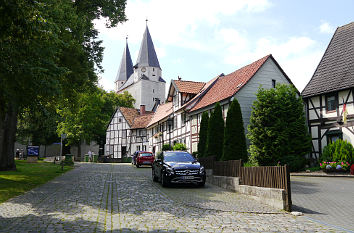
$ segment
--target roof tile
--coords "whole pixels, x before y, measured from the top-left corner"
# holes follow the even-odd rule
[[[340,90],[345,89],[350,87],[354,87],[354,22],[337,28],[318,66],[311,79],[302,92],[302,97],[307,97]]]
[[[130,126],[132,126],[135,118],[139,115],[139,113],[137,109],[124,107],[119,107],[120,110],[124,117],[127,121]]]
[[[188,93],[195,94],[199,93],[202,88],[204,87],[205,83],[206,82],[199,82],[179,80],[173,80],[177,87],[179,91],[179,92],[184,93]]]
[[[171,114],[173,113],[173,109],[172,102],[167,102],[167,103],[159,105],[155,113],[150,122],[147,126],[148,127],[167,117]]]
[[[264,57],[225,76],[221,76],[211,88],[199,101],[190,111],[194,111],[208,106],[216,103],[232,96],[246,84],[254,75],[265,62],[271,55],[268,55]]]

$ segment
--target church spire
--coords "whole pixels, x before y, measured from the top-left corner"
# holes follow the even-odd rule
[[[121,61],[120,67],[117,74],[115,82],[116,81],[126,81],[133,73],[133,65],[130,53],[128,46],[128,42],[127,41],[128,37],[126,37],[126,45]]]
[[[141,67],[145,66],[150,67],[157,67],[161,69],[159,63],[155,50],[151,36],[149,32],[148,26],[146,24],[146,29],[144,33],[138,57],[136,64],[137,67]]]

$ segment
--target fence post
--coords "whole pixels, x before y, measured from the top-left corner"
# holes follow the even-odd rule
[[[286,177],[285,184],[285,199],[286,205],[285,210],[289,212],[291,212],[292,208],[291,190],[290,177],[290,170],[288,166],[286,165],[284,166],[285,172],[285,179]]]

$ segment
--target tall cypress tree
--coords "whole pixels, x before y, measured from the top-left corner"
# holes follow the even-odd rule
[[[245,161],[247,160],[247,152],[246,139],[244,131],[244,127],[242,115],[240,105],[236,98],[231,102],[227,115],[225,131],[223,153],[222,160],[234,160],[241,159]]]
[[[208,112],[204,112],[202,115],[202,117],[200,127],[199,136],[198,149],[198,153],[199,157],[205,157],[206,155],[207,142],[208,126],[209,116]]]
[[[222,160],[221,159],[223,153],[223,149],[224,127],[224,121],[222,116],[222,112],[220,103],[217,103],[214,110],[211,115],[210,120],[209,118],[208,128],[207,149],[207,155],[210,156],[216,156],[217,161],[218,160]]]

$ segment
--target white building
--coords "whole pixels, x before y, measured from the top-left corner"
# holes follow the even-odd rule
[[[302,96],[306,105],[306,112],[309,128],[312,138],[312,151],[310,157],[314,160],[318,160],[324,147],[328,144],[335,141],[340,138],[349,142],[354,145],[354,21],[337,29],[320,62],[315,72],[307,85],[302,92]],[[346,109],[344,112],[344,105]]]

